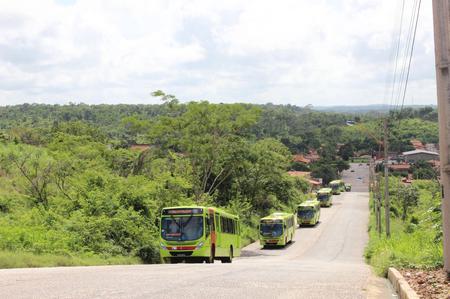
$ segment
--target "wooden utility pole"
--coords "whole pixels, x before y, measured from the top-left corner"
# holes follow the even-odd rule
[[[389,239],[390,235],[390,208],[389,189],[389,185],[388,158],[388,121],[387,116],[384,121],[384,169],[385,183],[384,188],[385,220],[385,225],[386,235]]]
[[[369,182],[370,180],[369,186],[372,197],[373,203],[373,209],[375,214],[376,228],[377,232],[379,232],[379,228],[380,222],[379,216],[380,212],[379,207],[379,190],[378,179],[374,179],[379,177],[375,174],[374,163],[374,159],[372,158],[370,159],[369,174]]]
[[[450,280],[450,90],[449,62],[450,56],[450,37],[449,33],[450,29],[450,20],[449,16],[450,12],[450,0],[433,0],[433,12],[434,28],[435,50],[437,89],[438,105],[439,127],[439,140],[441,171],[442,197],[443,236],[444,268]]]
[[[377,181],[376,204],[377,214],[376,212],[377,222],[377,230],[379,235],[381,236],[382,231],[381,214],[381,204],[382,200],[381,193],[381,183],[380,174],[377,174]]]

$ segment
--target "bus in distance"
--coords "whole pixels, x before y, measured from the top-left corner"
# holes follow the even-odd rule
[[[220,209],[213,207],[191,206],[180,206],[163,208],[160,221],[160,255],[163,263],[198,262],[214,263],[214,260],[220,260],[224,263],[231,263],[233,258],[240,255],[241,242],[239,218]]]
[[[321,188],[317,193],[317,199],[320,203],[320,206],[323,207],[330,207],[332,204],[332,198],[333,192],[331,188]]]
[[[344,181],[340,180],[334,180],[329,183],[330,188],[331,188],[334,195],[339,195],[340,193],[345,191],[345,185]]]
[[[299,205],[297,211],[297,217],[299,225],[315,225],[319,222],[320,216],[320,202],[317,200],[307,200]]]
[[[260,244],[265,248],[269,246],[285,246],[292,241],[295,235],[296,225],[296,218],[294,214],[282,212],[278,212],[270,215],[266,217],[260,219],[259,229],[260,233],[259,236]]]

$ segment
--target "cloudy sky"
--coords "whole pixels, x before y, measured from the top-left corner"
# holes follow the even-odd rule
[[[29,102],[56,103],[80,102],[89,103],[154,103],[159,101],[150,96],[151,92],[158,89],[177,96],[181,101],[206,100],[214,102],[249,102],[323,106],[332,105],[358,105],[390,102],[385,92],[393,64],[390,60],[393,31],[399,25],[401,0],[281,0],[275,1],[253,0],[173,0],[100,1],[88,0],[0,0],[0,106]],[[422,2],[410,83],[406,100],[407,104],[436,104],[431,0]],[[405,7],[405,19],[410,18],[412,9]]]

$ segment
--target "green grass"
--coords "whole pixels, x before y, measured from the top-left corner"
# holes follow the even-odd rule
[[[26,252],[22,252],[0,251],[0,268],[15,268],[38,267],[72,266],[83,266],[129,264],[138,264],[142,263],[140,259],[136,257],[111,257],[105,258],[98,256],[73,256],[65,255],[43,254],[35,254]]]
[[[376,273],[385,276],[389,267],[406,268],[434,268],[442,266],[443,256],[442,243],[435,243],[435,232],[431,230],[417,230],[412,233],[406,233],[401,230],[399,225],[393,225],[392,235],[390,239],[386,238],[385,234],[379,236],[377,232],[373,230],[370,231],[370,240],[365,253],[366,258],[370,264],[374,267]]]
[[[374,269],[377,274],[382,276],[386,276],[389,267],[404,268],[416,268],[425,269],[441,267],[443,264],[443,251],[442,242],[437,237],[437,232],[434,221],[429,220],[429,213],[425,211],[428,206],[426,202],[430,202],[431,198],[425,194],[421,194],[420,203],[414,212],[415,217],[419,218],[419,224],[414,225],[407,221],[403,223],[399,218],[391,217],[391,238],[386,238],[384,227],[384,217],[382,218],[383,228],[383,232],[380,236],[376,230],[375,217],[371,208],[371,213],[369,229],[369,242],[365,252],[365,256],[367,261]],[[381,214],[384,215],[384,209]]]
[[[369,159],[365,158],[353,157],[354,158],[350,158],[350,162],[355,163],[369,163]]]

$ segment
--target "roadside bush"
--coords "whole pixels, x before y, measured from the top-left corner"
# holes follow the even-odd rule
[[[137,255],[142,261],[143,262],[147,264],[157,263],[161,262],[160,261],[159,247],[158,244],[150,244],[152,245],[147,245],[143,246],[137,250]]]

